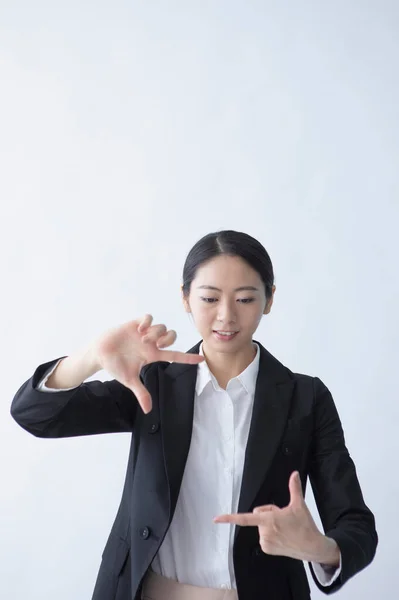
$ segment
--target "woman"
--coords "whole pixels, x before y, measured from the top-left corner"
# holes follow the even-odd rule
[[[291,372],[252,338],[263,315],[270,314],[275,290],[273,268],[268,253],[258,241],[243,232],[223,231],[204,236],[191,250],[184,264],[182,294],[185,310],[191,314],[202,340],[186,353],[167,350],[177,336],[164,325],[153,324],[150,314],[108,331],[79,353],[41,365],[15,395],[10,412],[16,421],[34,436],[48,438],[132,431],[131,448],[121,503],[105,548],[92,600],[272,600],[303,600],[311,598],[303,561],[309,561],[311,575],[319,588],[328,594],[341,588],[345,582],[372,561],[378,544],[374,517],[363,500],[354,465],[347,450],[341,425],[331,394],[319,378]],[[303,498],[309,476],[325,533],[317,528]],[[83,381],[103,368],[116,379],[109,381]]]

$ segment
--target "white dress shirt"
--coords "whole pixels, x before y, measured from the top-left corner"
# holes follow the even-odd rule
[[[195,396],[193,426],[191,442],[176,508],[172,522],[157,554],[152,563],[152,569],[159,574],[182,583],[212,588],[237,589],[232,556],[235,524],[214,524],[213,517],[222,514],[237,512],[247,443],[252,413],[260,353],[256,344],[257,353],[254,359],[243,372],[229,381],[225,390],[220,387],[205,361],[198,365]],[[328,587],[341,573],[341,564],[337,569],[324,567],[317,563],[312,563],[315,574],[321,585]],[[42,391],[53,392],[62,391],[49,389],[45,383],[58,364],[46,373],[36,388]],[[199,353],[203,354],[201,345]]]

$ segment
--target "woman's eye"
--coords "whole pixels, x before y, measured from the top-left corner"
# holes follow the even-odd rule
[[[201,300],[207,303],[214,303],[218,301],[218,299],[217,298],[207,297],[201,297]],[[236,300],[240,303],[246,304],[252,302],[256,299],[254,298],[242,298]]]

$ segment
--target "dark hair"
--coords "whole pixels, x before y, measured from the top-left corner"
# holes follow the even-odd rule
[[[274,284],[274,275],[272,263],[268,253],[259,241],[245,233],[229,230],[224,230],[207,234],[194,245],[187,256],[183,269],[183,283],[182,290],[186,297],[190,292],[191,284],[196,275],[198,268],[208,261],[220,255],[227,255],[240,257],[250,265],[260,276],[265,286],[266,298],[268,301],[272,295],[272,287]]]

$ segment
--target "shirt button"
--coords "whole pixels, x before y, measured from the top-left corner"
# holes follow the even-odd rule
[[[222,589],[227,589],[230,587],[226,584],[221,584],[220,587]]]

